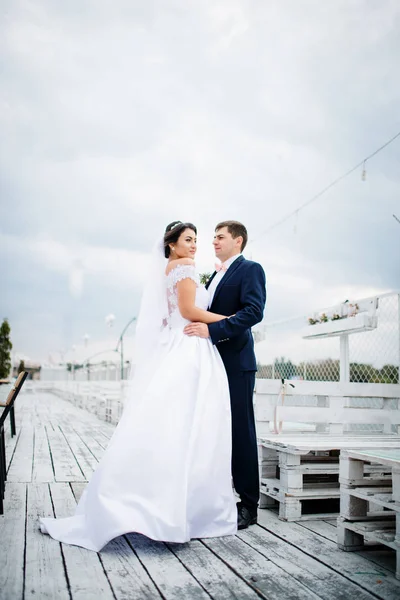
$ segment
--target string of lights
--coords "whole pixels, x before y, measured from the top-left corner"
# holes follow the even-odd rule
[[[305,202],[294,210],[292,211],[270,226],[262,232],[253,238],[249,240],[250,244],[255,242],[274,229],[278,227],[295,215],[297,222],[297,217],[300,211],[312,204],[332,188],[355,171],[362,167],[362,180],[366,180],[366,163],[384,149],[400,137],[400,131],[382,145],[370,154],[364,158],[353,167],[335,179]]]

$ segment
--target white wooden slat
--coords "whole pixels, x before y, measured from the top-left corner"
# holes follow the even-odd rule
[[[114,596],[100,560],[98,554],[76,546],[62,544],[62,549],[71,592],[73,600],[110,600],[114,600]],[[69,484],[64,483],[53,483],[49,485],[56,518],[74,515],[76,503]],[[53,544],[57,543],[53,540]]]
[[[34,428],[30,425],[26,424],[22,426],[20,435],[8,471],[7,477],[9,482],[31,482],[32,474],[33,441],[34,433]]]
[[[87,486],[87,482],[71,482],[70,485],[73,492],[74,498],[75,496],[76,503],[78,503],[85,488]]]
[[[5,436],[6,458],[6,465],[7,471],[11,463],[12,459],[14,453],[21,434],[21,428],[17,426],[16,436],[11,437],[11,433],[7,427],[5,427]]]
[[[395,573],[396,569],[396,552],[388,552],[384,546],[368,545],[370,546],[365,546],[365,550],[361,550],[356,552],[356,554],[364,558],[378,567],[390,570],[391,572]]]
[[[72,428],[66,424],[62,424],[60,427],[61,432],[64,436],[74,456],[87,480],[89,480],[94,471],[97,466],[98,462],[93,455]]]
[[[268,490],[275,489],[283,496],[286,494],[290,496],[294,496],[301,499],[307,499],[338,498],[340,495],[339,484],[336,482],[317,484],[319,483],[305,484],[304,486],[293,491],[289,487],[289,491],[280,479],[274,478],[262,478],[261,482]]]
[[[22,598],[24,581],[24,562],[26,507],[26,484],[8,482],[6,486],[4,502],[4,515],[0,516],[0,598]]]
[[[307,529],[331,541],[336,543],[337,537],[336,527],[333,527],[324,520],[310,520],[306,521],[302,521],[300,525]]]
[[[258,594],[248,585],[243,581],[221,560],[214,555],[204,544],[196,540],[186,544],[168,544],[169,549],[174,553],[190,572],[194,574],[197,580],[213,598],[220,600],[236,600],[238,597],[241,600],[257,600]]]
[[[209,600],[209,596],[196,580],[169,549],[162,542],[156,542],[138,534],[131,533],[125,536],[137,555],[141,563],[149,574],[154,583],[160,591],[165,600],[204,600]]]
[[[238,533],[240,538],[287,573],[289,577],[293,578],[305,585],[324,600],[347,600],[352,597],[361,600],[372,600],[372,594],[361,589],[356,584],[345,579],[327,566],[320,563],[317,559],[307,556],[299,549],[288,544],[284,541],[258,525]],[[319,524],[319,521],[310,521],[310,523]],[[331,528],[335,533],[335,528]],[[283,594],[282,599],[286,597]]]
[[[336,423],[341,424],[348,423],[371,424],[396,424],[400,423],[400,410],[392,410],[356,408],[344,408],[342,409],[334,407],[324,408],[284,406],[277,406],[276,411],[278,421],[287,421],[317,423]]]
[[[382,448],[379,450],[368,450],[362,451],[350,450],[345,452],[343,456],[364,461],[376,462],[377,463],[387,465],[391,467],[400,467],[400,443],[398,449],[389,449],[385,450]]]
[[[95,458],[97,462],[99,462],[104,453],[105,448],[89,433],[91,431],[88,429],[84,429],[75,425],[74,430],[76,434],[80,438],[82,442],[92,454]]]
[[[377,398],[400,398],[400,384],[362,383],[322,382],[304,381],[296,381],[289,382],[295,386],[286,385],[286,396],[333,396]],[[281,381],[277,379],[272,380],[266,379],[256,379],[256,395],[274,395],[277,397],[281,388]]]
[[[154,600],[161,599],[162,597],[146,571],[124,536],[120,536],[109,543],[100,553],[101,559],[116,597],[119,600]]]
[[[329,434],[314,434],[306,433],[302,435],[297,434],[293,435],[276,435],[264,436],[259,440],[262,446],[269,448],[297,454],[306,454],[313,451],[327,451],[335,449],[341,450],[348,449],[391,448],[396,448],[400,447],[400,436],[395,435],[391,436],[357,435],[330,436]]]
[[[71,450],[61,432],[57,426],[53,427],[50,424],[46,426],[46,431],[49,443],[54,469],[56,481],[60,482],[67,481],[80,481],[85,480],[85,476],[82,473]]]
[[[202,542],[223,560],[250,585],[269,600],[302,600],[315,600],[321,597],[304,585],[292,577],[283,569],[255,550],[236,536],[231,537],[206,539]]]
[[[34,444],[33,465],[32,478],[32,482],[36,483],[45,482],[53,482],[55,479],[51,457],[46,432],[43,425],[39,424],[35,425]]]
[[[317,557],[320,562],[328,566],[336,572],[342,574],[365,590],[371,592],[383,600],[398,600],[400,592],[400,583],[389,570],[381,568],[371,568],[371,564],[365,559],[355,553],[345,553],[338,549],[335,543],[306,531],[304,527],[296,523],[277,520],[275,516],[267,510],[260,510],[258,520],[259,524],[276,535],[298,548],[311,557]]]
[[[25,593],[24,600],[30,598],[50,600],[66,600],[70,599],[60,544],[47,535],[41,533],[39,529],[39,517],[54,516],[50,496],[48,484],[28,484],[27,514],[26,543],[25,586]]]

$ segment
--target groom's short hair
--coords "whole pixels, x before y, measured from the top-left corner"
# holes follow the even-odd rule
[[[215,232],[224,227],[227,227],[228,231],[234,239],[241,236],[243,240],[241,247],[241,252],[243,251],[246,245],[248,240],[248,236],[246,228],[243,224],[237,221],[232,220],[229,220],[218,223],[215,228]]]

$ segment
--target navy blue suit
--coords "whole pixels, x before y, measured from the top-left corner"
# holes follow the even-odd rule
[[[266,279],[261,265],[239,256],[230,266],[217,287],[209,311],[233,317],[208,325],[211,340],[217,347],[224,363],[228,378],[230,391],[232,415],[232,473],[235,489],[241,499],[242,504],[251,510],[257,508],[259,497],[259,483],[257,447],[253,406],[253,393],[257,368],[251,327],[262,320],[266,299]],[[208,287],[216,273],[214,273],[205,287]]]

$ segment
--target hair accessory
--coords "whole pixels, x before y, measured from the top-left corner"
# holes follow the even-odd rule
[[[170,229],[169,231],[171,231],[176,227],[182,225],[183,223],[179,221],[180,222],[175,223]]]

